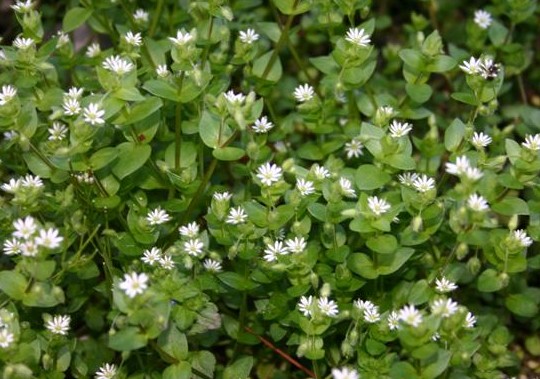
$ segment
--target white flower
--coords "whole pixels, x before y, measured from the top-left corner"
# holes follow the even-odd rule
[[[356,158],[363,154],[363,149],[364,145],[357,139],[353,139],[349,142],[345,143],[345,147],[344,149],[346,153],[347,158],[350,159],[354,157]]]
[[[324,297],[319,298],[317,302],[317,305],[320,311],[325,315],[330,317],[334,317],[338,315],[339,312],[337,304],[333,300],[329,300],[328,297],[324,296]]]
[[[242,105],[246,98],[245,94],[240,93],[236,94],[233,90],[230,90],[223,94],[223,95],[228,102],[233,105]]]
[[[298,304],[299,309],[302,314],[306,317],[311,317],[313,313],[313,296],[305,297],[307,296],[302,296]]]
[[[259,39],[259,35],[253,29],[249,28],[245,31],[240,31],[239,36],[240,40],[244,43],[249,44],[251,44]]]
[[[363,313],[363,317],[365,322],[370,323],[374,323],[380,321],[380,316],[379,311],[377,306],[372,307],[374,308],[365,309]]]
[[[519,229],[514,231],[512,235],[513,239],[517,241],[522,247],[526,247],[530,246],[533,242],[533,240],[529,237],[527,235],[525,231],[521,229]]]
[[[422,192],[426,192],[434,188],[435,187],[435,183],[434,179],[430,178],[426,175],[425,174],[421,176],[419,176],[414,180],[413,185],[417,191]]]
[[[267,117],[263,116],[255,121],[255,123],[252,127],[253,130],[257,133],[265,133],[272,129],[274,125],[273,124],[272,122],[268,121]]]
[[[81,109],[79,101],[77,99],[69,98],[65,98],[63,103],[64,113],[69,116],[76,115],[80,113]]]
[[[445,277],[441,277],[440,279],[436,279],[435,283],[436,285],[436,291],[440,293],[443,293],[450,292],[458,288],[458,286],[454,283],[450,281]]]
[[[288,239],[284,242],[287,246],[288,251],[292,252],[293,253],[300,253],[304,251],[307,245],[306,240],[302,237],[296,237],[293,239]]]
[[[353,302],[353,306],[359,310],[361,312],[363,312],[368,309],[373,309],[377,307],[370,301],[368,300],[365,301],[360,299],[358,299]]]
[[[22,252],[21,251],[22,244],[18,239],[14,238],[10,240],[9,239],[5,240],[3,244],[3,248],[4,254],[9,255],[16,255]]]
[[[361,47],[365,47],[368,46],[371,41],[369,35],[365,34],[365,30],[364,29],[354,28],[349,28],[346,35],[345,40],[356,45]]]
[[[395,330],[399,329],[399,314],[395,311],[393,311],[388,315],[387,320],[388,326],[390,330]]]
[[[482,132],[479,133],[475,131],[471,139],[471,143],[478,149],[480,149],[486,147],[492,142],[492,138],[486,134]]]
[[[224,191],[226,192],[218,193],[220,192],[216,192],[213,194],[213,198],[217,201],[228,201],[232,198],[232,194],[228,193],[230,192]]]
[[[39,235],[35,239],[35,243],[40,246],[50,249],[54,249],[60,246],[61,242],[63,241],[63,237],[59,236],[59,230],[52,228],[46,230],[42,229],[39,231]]]
[[[66,315],[56,315],[46,322],[45,327],[50,331],[55,334],[66,335],[69,330],[70,326],[70,320],[71,322],[70,316]]]
[[[3,133],[4,138],[6,141],[10,141],[18,137],[18,133],[15,131],[11,130]]]
[[[164,255],[159,259],[159,263],[163,269],[168,270],[172,270],[175,266],[175,264],[170,255]]]
[[[432,313],[440,316],[444,318],[449,317],[458,311],[458,304],[449,298],[450,299],[439,299],[434,302],[431,306]]]
[[[282,169],[278,166],[274,164],[268,162],[260,166],[257,170],[257,178],[259,178],[263,185],[267,186],[271,186],[274,182],[278,182],[282,177]]]
[[[35,41],[31,38],[29,38],[17,37],[13,42],[13,46],[21,50],[25,50],[29,48],[34,45]]]
[[[222,271],[222,267],[221,263],[215,260],[211,259],[205,259],[203,262],[203,267],[208,271],[216,273]]]
[[[476,10],[474,14],[474,23],[478,25],[481,29],[486,29],[491,25],[492,21],[492,17],[490,13],[486,11],[482,10]]]
[[[526,135],[525,142],[522,143],[522,146],[527,149],[532,151],[536,151],[540,150],[540,134],[537,134],[533,136],[531,135]]]
[[[168,37],[170,41],[174,43],[177,46],[182,46],[184,45],[193,39],[193,35],[188,32],[183,32],[179,29],[177,32],[176,38],[172,37]]]
[[[307,84],[305,84],[297,87],[294,91],[294,96],[298,102],[305,102],[310,100],[313,99],[314,95],[314,91],[313,87]]]
[[[385,200],[384,199],[380,199],[376,196],[370,196],[372,197],[368,197],[368,206],[373,213],[377,216],[379,216],[387,212],[391,209],[391,205]]]
[[[12,235],[17,238],[21,238],[26,240],[33,236],[37,229],[37,226],[33,217],[29,216],[23,219],[19,219],[13,222],[13,226],[15,230]]]
[[[145,293],[144,292],[148,287],[147,283],[149,279],[145,273],[138,274],[135,272],[128,274],[124,274],[124,281],[120,282],[119,288],[123,290],[128,297],[132,298],[139,294]]]
[[[96,103],[91,103],[87,106],[89,107],[84,108],[83,113],[84,121],[91,124],[92,125],[100,125],[105,123],[105,120],[103,118],[105,111],[102,109],[100,109],[100,105]]]
[[[198,236],[199,232],[199,226],[196,222],[192,222],[188,224],[180,227],[179,230],[180,235],[184,236],[185,237],[194,238]]]
[[[470,180],[475,181],[481,178],[483,175],[482,171],[480,169],[473,167],[468,167],[465,171],[465,177],[469,179]]]
[[[463,60],[462,65],[459,66],[466,74],[473,75],[479,74],[482,70],[481,65],[481,59],[477,59],[473,57],[471,57],[469,61],[464,61]]]
[[[432,335],[431,340],[434,341],[438,341],[440,338],[440,334],[437,332],[436,332]]]
[[[406,136],[412,129],[412,124],[408,123],[401,123],[394,120],[391,124],[389,128],[390,130],[390,134],[392,138],[398,138],[404,136]]]
[[[4,328],[0,330],[0,347],[5,348],[9,347],[14,341],[14,334],[10,332],[7,328]]]
[[[159,262],[162,257],[162,251],[158,248],[154,247],[150,250],[145,250],[141,259],[143,262],[151,266],[152,266],[156,263],[160,263]]]
[[[133,15],[134,20],[137,22],[144,23],[148,22],[149,18],[149,13],[142,9],[137,9]]]
[[[39,252],[38,247],[34,240],[28,240],[21,244],[21,254],[24,256],[33,257],[37,256],[38,252]]]
[[[339,369],[337,368],[333,368],[331,372],[332,374],[332,379],[359,379],[360,377],[357,371],[353,369],[350,369],[346,367],[344,367]]]
[[[398,315],[399,319],[409,325],[414,327],[418,327],[421,324],[422,320],[422,316],[418,310],[413,306],[415,305],[408,305],[410,306],[406,306],[400,310]]]
[[[485,211],[489,209],[489,206],[485,198],[474,193],[475,194],[471,194],[467,200],[467,204],[470,209],[474,211],[480,212]]]
[[[468,312],[466,316],[465,323],[464,327],[469,329],[473,328],[475,325],[477,320],[475,316],[470,312]]]
[[[352,187],[352,183],[348,179],[341,177],[339,180],[339,184],[342,192],[344,196],[351,198],[355,198],[356,196],[355,190]]]
[[[17,90],[14,86],[10,85],[3,85],[0,94],[0,106],[4,105],[13,99],[17,94]]]
[[[202,254],[203,252],[204,244],[197,238],[193,239],[191,239],[183,243],[184,251],[188,253],[189,255],[194,256],[198,256]]]
[[[82,95],[84,92],[84,88],[78,88],[74,86],[67,90],[69,91],[64,93],[64,98],[79,99]]]
[[[69,43],[70,41],[69,35],[60,30],[57,33],[58,39],[56,47],[59,48]]]
[[[136,67],[132,63],[127,60],[122,58],[118,55],[108,57],[103,61],[102,66],[106,69],[119,75],[123,75],[133,70]]]
[[[314,183],[310,181],[300,178],[298,178],[296,184],[296,188],[302,196],[307,196],[315,192]]]
[[[101,51],[99,43],[93,42],[95,43],[93,43],[87,47],[86,54],[87,57],[90,58],[94,58],[100,55]]]
[[[445,164],[446,168],[446,172],[449,174],[456,175],[463,175],[470,166],[470,162],[466,156],[461,156],[456,159],[456,164],[448,162]]]
[[[156,69],[156,73],[158,76],[163,78],[168,76],[170,73],[168,70],[167,65],[159,65]]]
[[[167,212],[158,207],[152,211],[147,214],[146,219],[149,223],[151,225],[157,225],[162,224],[168,222],[171,218]]]
[[[285,255],[289,253],[289,252],[288,248],[284,246],[282,241],[276,241],[272,244],[267,244],[266,248],[264,251],[264,259],[268,262],[272,262],[277,260],[277,256],[280,255]]]
[[[8,183],[4,183],[0,188],[4,191],[10,193],[15,193],[22,185],[22,181],[21,179],[17,179],[11,178]]]
[[[142,40],[141,33],[135,33],[135,35],[132,31],[128,31],[124,36],[125,41],[130,45],[135,46],[141,46],[142,44]]]
[[[38,176],[33,176],[29,174],[28,173],[21,181],[21,186],[25,188],[38,188],[43,187],[43,183],[40,177]]]
[[[66,126],[63,124],[59,122],[54,122],[51,128],[48,129],[49,135],[48,140],[53,141],[59,141],[63,140],[66,136],[68,130]]]
[[[117,373],[117,367],[113,364],[106,363],[105,365],[101,366],[97,372],[95,374],[95,379],[113,379]]]
[[[10,6],[12,9],[19,13],[27,13],[31,11],[33,6],[33,4],[32,0],[22,1],[17,0],[15,4]]]
[[[480,75],[485,79],[495,79],[498,75],[502,66],[498,63],[495,63],[492,59],[488,58],[483,58],[480,63],[481,68]]]
[[[323,166],[319,166],[318,164],[314,164],[312,167],[312,169],[316,178],[319,180],[323,180],[330,177],[330,172]]]
[[[248,217],[243,208],[242,207],[238,207],[236,208],[231,208],[229,211],[228,217],[227,218],[226,223],[234,225],[237,225],[246,222],[246,221]]]
[[[418,174],[416,173],[412,173],[406,172],[408,173],[400,174],[398,175],[398,179],[402,185],[409,186],[409,187],[414,185],[414,181],[418,178]]]
[[[395,112],[394,108],[390,106],[382,106],[377,109],[377,113],[379,113],[380,117],[389,118],[393,116]]]

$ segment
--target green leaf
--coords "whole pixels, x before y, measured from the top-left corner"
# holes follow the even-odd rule
[[[257,23],[257,29],[259,30],[264,34],[272,41],[275,43],[277,43],[281,35],[281,30],[277,23],[273,22],[261,22]]]
[[[410,363],[406,362],[396,362],[391,366],[390,373],[390,377],[393,379],[405,379],[403,378],[411,379],[415,379],[419,378],[418,374],[414,368]]]
[[[436,362],[429,365],[422,370],[421,379],[434,379],[438,377],[446,370],[450,361],[452,354],[450,351],[439,349],[438,352]]]
[[[445,132],[444,138],[444,142],[445,148],[449,151],[453,152],[457,150],[461,143],[464,137],[465,133],[466,125],[457,117],[448,127]]]
[[[217,159],[223,161],[234,161],[238,160],[244,156],[245,155],[245,151],[243,149],[235,147],[226,147],[222,148],[218,148],[214,150],[213,151],[213,156]]]
[[[191,367],[190,363],[185,361],[169,366],[164,370],[162,375],[162,379],[189,379],[193,378]]]
[[[217,275],[218,279],[225,284],[230,287],[240,291],[248,290],[253,289],[257,287],[257,285],[250,281],[250,280],[239,274],[234,272],[224,272]]]
[[[68,33],[76,29],[84,23],[92,14],[92,10],[86,8],[78,7],[72,7],[65,15],[63,21],[63,26],[62,28],[64,32]]]
[[[145,100],[141,102],[137,103],[132,107],[130,111],[122,112],[120,116],[116,119],[115,119],[113,123],[121,125],[129,125],[135,123],[144,119],[148,117],[154,113],[162,107],[163,103],[161,99],[156,97],[150,97]]]
[[[243,356],[234,361],[231,365],[228,365],[225,369],[223,373],[223,379],[247,379],[250,373],[253,366],[254,361],[253,357],[249,356]]]
[[[388,164],[393,167],[402,170],[412,170],[416,169],[416,162],[411,156],[402,154],[393,154],[383,159],[384,163]]]
[[[27,285],[27,281],[26,277],[19,273],[14,271],[0,271],[0,289],[7,295],[11,298],[17,300],[21,300],[24,296]]]
[[[107,147],[97,151],[91,156],[90,161],[90,165],[93,170],[98,170],[106,166],[110,163],[116,159],[119,153],[118,149],[113,147]]]
[[[115,175],[120,179],[122,179],[141,168],[150,157],[152,149],[150,145],[141,145],[131,142],[126,142],[116,146],[119,152],[118,157],[119,158],[112,170]]]
[[[522,199],[515,197],[506,197],[501,201],[493,205],[492,208],[495,212],[506,216],[519,215],[529,215],[529,208],[526,202]]]
[[[493,20],[493,21],[489,28],[488,33],[490,39],[494,46],[501,46],[504,44],[508,34],[508,29],[502,24],[496,20]]]
[[[429,72],[441,73],[449,71],[453,69],[457,64],[456,60],[449,56],[445,55],[441,55],[432,59],[430,63],[426,66],[426,70]]]
[[[416,50],[410,49],[402,49],[399,53],[399,57],[409,66],[415,70],[422,71],[424,64],[424,57],[421,52]]]
[[[221,123],[219,119],[214,115],[207,111],[204,111],[202,116],[199,122],[199,134],[205,145],[214,149],[218,147],[228,139],[233,133],[231,129],[225,122]]]
[[[297,15],[305,12],[310,9],[310,2],[306,1],[299,2],[292,0],[272,0],[277,7],[280,11],[282,13],[286,15]],[[296,7],[294,6],[296,2]]]
[[[135,327],[127,327],[109,336],[108,347],[114,350],[119,351],[129,351],[138,349],[146,346],[147,342],[147,337],[139,332],[139,329]]]
[[[420,104],[426,102],[431,97],[432,93],[432,89],[429,85],[425,84],[421,84],[407,83],[405,88],[407,93],[412,100]]]
[[[188,346],[187,339],[185,334],[180,332],[174,323],[171,323],[166,331],[161,334],[158,339],[158,344],[162,350],[171,356],[181,361],[186,359],[188,355]]]
[[[494,292],[499,290],[504,286],[500,280],[496,271],[492,269],[486,269],[478,278],[477,286],[479,291],[484,292]]]
[[[465,92],[455,92],[451,94],[452,98],[463,103],[474,106],[478,105],[478,102],[474,94]]]
[[[331,56],[324,56],[309,58],[309,60],[313,66],[323,73],[328,75],[339,72],[339,65],[335,62],[334,58],[330,55]]]
[[[282,74],[282,68],[281,61],[277,55],[271,67],[267,72],[267,67],[271,59],[274,54],[274,50],[271,50],[254,61],[252,71],[255,76],[264,80],[272,82],[277,82],[281,78]]]
[[[149,80],[143,85],[143,89],[154,95],[176,102],[180,100],[177,90],[174,86],[162,80]]]
[[[505,304],[508,309],[513,313],[520,316],[525,317],[531,317],[535,316],[538,312],[538,306],[536,301],[527,296],[523,294],[514,294],[508,296],[505,300]]]
[[[124,88],[124,87],[114,91],[111,95],[116,98],[127,101],[141,101],[145,100],[145,98],[139,91],[139,90],[134,87]]]
[[[357,186],[360,190],[372,190],[376,189],[383,188],[385,184],[391,180],[391,176],[379,168],[373,165],[368,164],[360,166],[356,171],[355,174],[355,182]]]
[[[347,260],[347,266],[350,270],[359,275],[367,279],[373,279],[378,278],[379,274],[372,261],[370,257],[365,254],[361,253],[355,253],[351,254]]]
[[[366,241],[366,244],[371,250],[380,254],[391,254],[397,249],[398,245],[397,239],[393,235],[387,234],[378,235],[370,238]]]

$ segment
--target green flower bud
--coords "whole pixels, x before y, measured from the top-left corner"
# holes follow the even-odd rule
[[[458,260],[462,260],[468,254],[469,248],[468,250],[468,245],[465,243],[461,242],[456,249],[456,256]]]
[[[467,264],[467,268],[471,274],[476,275],[480,271],[481,267],[481,263],[478,257],[472,257],[468,260]]]
[[[329,297],[331,293],[331,288],[330,284],[326,283],[324,283],[320,291],[320,296],[323,297]]]
[[[508,229],[511,231],[517,229],[519,221],[518,215],[514,214],[515,215],[512,215],[508,222]]]
[[[414,232],[418,233],[422,231],[423,227],[423,221],[420,215],[418,215],[414,217],[411,223],[411,227]]]
[[[510,276],[505,272],[503,272],[498,275],[498,278],[502,286],[505,287],[508,285],[510,278]]]

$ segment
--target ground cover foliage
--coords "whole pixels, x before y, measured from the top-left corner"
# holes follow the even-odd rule
[[[0,368],[3,378],[306,378],[503,378],[519,375],[524,358],[540,355],[539,321],[540,217],[540,133],[537,2],[532,0],[372,2],[367,0],[175,1],[86,0],[49,3],[15,1],[4,17],[12,22],[0,49],[0,181],[0,238],[3,246],[0,275]]]

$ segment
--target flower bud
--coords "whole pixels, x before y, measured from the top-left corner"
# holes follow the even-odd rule
[[[462,242],[457,246],[456,251],[456,256],[458,260],[462,260],[468,254],[469,248],[468,250],[468,245],[465,243]]]
[[[468,260],[467,264],[467,268],[471,274],[475,275],[479,272],[481,267],[481,263],[478,257],[472,257]]]
[[[331,289],[330,284],[326,283],[324,283],[320,291],[320,296],[323,297],[329,297],[331,293]]]
[[[414,217],[411,223],[411,227],[414,232],[419,233],[423,228],[423,221],[420,215],[418,215]]]
[[[510,276],[505,272],[503,272],[499,274],[498,278],[502,286],[502,287],[506,287],[508,285],[510,278]]]
[[[508,222],[508,229],[511,231],[517,229],[519,220],[518,215],[514,214],[515,215],[512,215]]]

